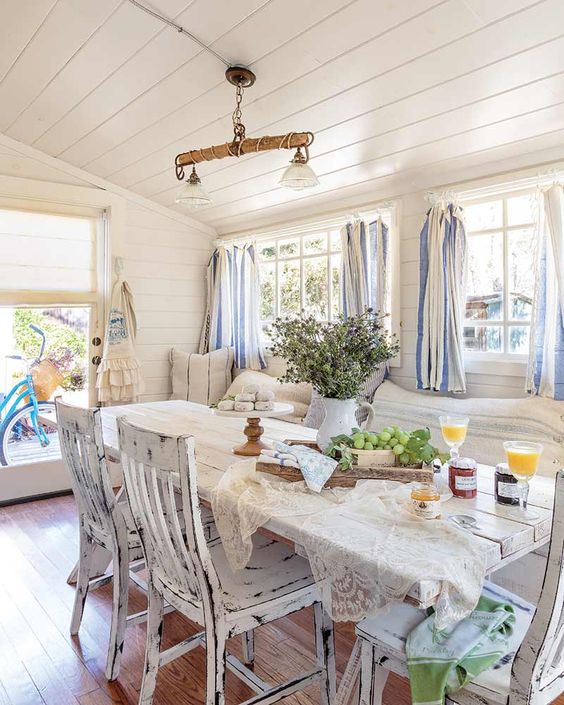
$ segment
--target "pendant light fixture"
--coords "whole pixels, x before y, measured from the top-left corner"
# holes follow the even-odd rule
[[[210,205],[213,201],[201,185],[201,180],[197,174],[194,164],[190,176],[177,192],[175,202],[184,206],[190,209],[196,209],[203,206]]]
[[[295,190],[301,190],[317,186],[320,182],[313,170],[308,163],[308,156],[303,154],[299,146],[295,154],[288,167],[286,168],[279,181],[281,186]]]
[[[176,156],[175,165],[177,179],[182,181],[185,177],[184,166],[192,166],[192,172],[177,194],[176,202],[193,209],[209,205],[213,201],[205,191],[195,170],[195,165],[200,162],[229,157],[239,157],[246,154],[281,149],[296,149],[295,155],[285,170],[279,182],[281,186],[296,190],[300,190],[317,186],[320,182],[309,164],[309,147],[315,138],[312,132],[290,132],[284,135],[250,138],[246,137],[246,128],[242,121],[241,105],[244,89],[253,85],[257,77],[249,68],[234,66],[226,70],[226,80],[236,88],[236,105],[232,116],[234,136],[232,141],[205,148],[192,150]]]

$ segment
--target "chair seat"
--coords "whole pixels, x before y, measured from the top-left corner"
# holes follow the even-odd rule
[[[312,588],[314,581],[308,561],[297,555],[288,546],[256,534],[253,538],[253,551],[247,566],[243,570],[232,571],[221,543],[210,548],[212,559],[220,581],[227,610],[232,611],[246,610],[264,605],[273,600],[288,596],[300,598],[300,606],[305,606],[304,601],[309,605],[320,599],[317,590]],[[284,608],[281,604],[281,611],[285,613]]]
[[[455,702],[464,702],[463,693],[467,690],[489,698],[496,702],[506,702],[509,694],[512,664],[516,653],[529,627],[535,612],[535,606],[512,593],[490,582],[485,581],[483,595],[500,602],[505,602],[513,606],[516,619],[514,629],[509,641],[509,653],[491,668],[483,672],[471,683],[452,697]],[[386,654],[390,654],[402,662],[406,661],[405,651],[407,638],[410,632],[425,619],[425,612],[407,603],[400,603],[381,616],[363,620],[356,627],[357,636],[368,641]]]

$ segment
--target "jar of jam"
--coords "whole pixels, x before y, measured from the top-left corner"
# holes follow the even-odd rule
[[[470,458],[454,457],[449,462],[449,487],[455,497],[468,499],[475,498],[477,494],[477,466],[476,461]]]
[[[437,489],[433,484],[427,483],[419,483],[411,490],[411,503],[410,508],[413,514],[424,519],[435,519],[439,518],[441,514],[440,503],[440,495]]]
[[[494,492],[496,502],[507,505],[519,505],[519,499],[517,485],[517,480],[509,470],[507,463],[499,463],[496,467],[494,478],[495,487]]]

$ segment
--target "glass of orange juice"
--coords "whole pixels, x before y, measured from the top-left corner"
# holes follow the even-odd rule
[[[458,457],[460,447],[463,443],[466,437],[469,422],[469,418],[465,416],[457,416],[445,415],[439,417],[443,439],[450,449],[450,454],[451,458]]]
[[[503,443],[508,465],[510,471],[517,480],[517,486],[519,497],[521,514],[526,518],[533,519],[538,518],[539,514],[528,509],[529,480],[536,474],[541,453],[543,449],[542,445],[538,443],[515,441],[507,441]]]

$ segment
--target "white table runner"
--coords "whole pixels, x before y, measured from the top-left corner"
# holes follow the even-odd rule
[[[296,542],[296,550],[308,558],[325,607],[335,621],[357,621],[370,616],[394,602],[402,602],[418,580],[436,580],[441,584],[436,605],[437,624],[441,629],[462,619],[472,611],[480,595],[486,569],[487,549],[479,539],[445,520],[423,520],[410,514],[405,507],[411,487],[384,481],[360,481],[353,490],[326,490],[319,494],[310,492],[303,483],[288,483],[254,471],[255,460],[233,463],[212,493],[213,512],[224,547],[233,569],[244,568],[251,554],[253,533],[276,517],[301,516],[303,520]]]

